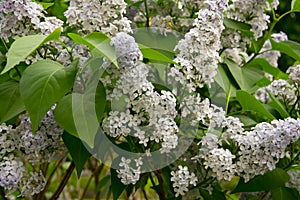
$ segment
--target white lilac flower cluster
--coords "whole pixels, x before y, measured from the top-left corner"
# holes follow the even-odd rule
[[[197,12],[198,17],[194,20],[194,27],[187,33],[185,35],[184,39],[180,40],[175,49],[178,52],[174,61],[181,65],[171,68],[169,76],[174,78],[181,82],[187,81],[187,86],[190,91],[196,91],[197,88],[202,88],[206,83],[209,87],[214,80],[213,79],[217,72],[216,71],[220,58],[218,52],[221,47],[221,43],[220,39],[221,33],[224,29],[222,12],[226,9],[226,5],[227,1],[216,1],[208,0],[204,1],[205,7]]]
[[[297,192],[300,192],[300,174],[299,170],[290,170],[287,172],[290,176],[290,180],[286,183],[286,186],[291,188],[295,188],[299,191]]]
[[[132,22],[123,16],[126,12],[126,3],[122,0],[71,0],[68,9],[64,14],[67,19],[67,23],[71,26],[76,27],[78,31],[84,34],[87,34],[94,31],[100,31],[106,34],[114,35],[118,32],[124,32],[131,33],[132,31],[130,24]]]
[[[36,3],[29,0],[13,0],[15,1],[7,0],[2,0],[0,3],[0,37],[7,41],[10,37],[30,35],[38,33],[46,35],[50,33],[57,28],[62,26],[64,22],[54,17],[46,17],[42,5]]]
[[[111,39],[111,45],[115,46],[119,68],[114,70],[112,64],[107,69],[106,77],[102,79],[107,89],[108,94],[108,98],[111,102],[112,111],[108,114],[110,115],[103,120],[102,126],[105,133],[114,138],[125,137],[129,135],[133,136],[138,139],[138,143],[150,149],[150,143],[154,142],[161,145],[159,151],[162,153],[168,153],[178,145],[178,128],[175,119],[177,114],[176,107],[176,98],[171,92],[163,90],[159,92],[155,91],[154,86],[149,80],[149,66],[141,62],[142,55],[133,37],[125,33],[119,33]],[[135,183],[139,177],[138,169],[128,168],[130,160],[123,158],[120,166],[125,168],[118,171],[124,184]],[[110,79],[112,81],[106,81]]]
[[[196,186],[198,180],[196,176],[192,171],[192,173],[189,171],[187,166],[183,166],[179,165],[178,168],[179,169],[175,171],[171,171],[171,180],[173,183],[172,187],[173,186],[175,194],[175,197],[178,197],[179,195],[183,195],[190,190],[187,188],[192,185]]]
[[[290,84],[287,80],[279,79],[280,80],[275,80],[269,85],[265,87],[261,88],[258,89],[254,94],[255,98],[262,102],[263,103],[268,103],[271,99],[268,93],[268,91],[272,94],[278,99],[283,101],[286,106],[290,105],[294,105],[299,99],[297,97],[297,89],[294,85]]]
[[[263,31],[267,29],[268,27],[269,19],[270,17],[266,14],[265,13],[266,10],[270,10],[271,8],[276,9],[279,4],[279,0],[272,1],[272,3],[269,2],[271,1],[263,0],[252,0],[248,1],[238,0],[231,0],[228,6],[227,12],[226,12],[225,16],[228,18],[249,24],[250,26],[251,24],[251,31],[255,34],[252,36],[256,39],[257,39],[263,35]]]
[[[275,80],[269,85],[265,87],[260,88],[254,93],[254,97],[260,101],[264,103],[268,103],[271,99],[268,93],[268,91],[273,94],[276,98],[283,101],[283,102],[286,106],[295,105],[299,103],[300,83],[300,65],[294,65],[296,66],[292,66],[287,69],[287,74],[289,75],[289,79],[285,80],[281,79]]]
[[[34,171],[30,171],[30,168],[24,166],[36,166],[37,164],[46,163],[62,158],[66,153],[65,147],[60,139],[63,131],[56,123],[51,109],[45,116],[40,124],[39,128],[35,134],[32,133],[30,120],[27,114],[22,116],[20,124],[15,128],[4,124],[0,125],[0,186],[9,192],[14,192],[15,190],[19,190],[22,196],[34,195],[42,191],[46,183],[45,178],[41,172]]]
[[[236,175],[244,178],[246,182],[255,176],[266,173],[269,170],[275,169],[279,159],[283,158],[285,155],[286,148],[292,143],[296,142],[300,136],[300,119],[288,118],[284,120],[274,120],[270,123],[264,122],[258,124],[249,131],[243,131],[242,124],[237,118],[229,117],[224,121],[223,125],[226,135],[220,138],[216,135],[212,134],[208,134],[204,136],[201,142],[201,147],[197,158],[203,159],[205,167],[212,170],[213,174],[219,181],[224,180],[231,180]],[[222,147],[222,143],[225,142],[229,143],[230,140],[238,149],[236,153]]]
[[[275,0],[271,2],[266,0],[253,0],[249,1],[237,0],[230,0],[229,3],[228,8],[224,14],[226,18],[249,24],[253,33],[253,38],[257,39],[262,36],[264,31],[268,28],[269,16],[264,12],[267,10],[276,9],[279,4],[279,0]],[[226,28],[222,33],[222,46],[226,49],[223,51],[223,55],[235,61],[236,63],[241,64],[249,59],[249,56],[245,53],[248,44],[249,46],[251,42],[251,38],[240,31],[229,28]],[[274,51],[270,51],[263,56],[264,58],[268,57],[273,61],[272,65],[275,61],[280,56],[279,52]],[[269,48],[269,41],[267,41],[264,47],[268,50]],[[276,35],[274,35],[274,39],[278,39]]]
[[[124,156],[123,158],[122,156],[121,161],[119,164],[120,169],[117,170],[118,176],[121,180],[121,182],[125,185],[134,184],[139,180],[141,171],[140,169],[143,163],[141,159],[141,157],[136,159],[134,159],[135,165],[131,164],[133,163],[131,159],[126,159]]]
[[[209,99],[205,99],[201,101],[201,98],[199,94],[198,95],[194,94],[196,95],[191,95],[187,96],[183,99],[181,111],[182,117],[183,117],[191,119],[191,125],[196,125],[200,122],[203,125],[207,127],[211,130],[215,128],[220,126],[225,117],[225,112],[222,108],[210,103]]]

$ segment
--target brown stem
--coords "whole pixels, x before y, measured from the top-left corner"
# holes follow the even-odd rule
[[[160,200],[164,200],[166,199],[165,197],[165,193],[163,185],[163,180],[161,176],[159,175],[162,173],[161,170],[158,170],[156,173],[157,178],[159,183],[160,190],[158,194],[159,194],[159,196]]]
[[[44,191],[42,191],[37,195],[36,199],[38,200],[43,199],[45,193],[49,187],[52,179],[56,171],[60,165],[61,165],[65,158],[65,155],[63,158],[59,160],[57,164],[51,173],[43,190]]]
[[[72,173],[75,168],[75,164],[74,161],[72,161],[64,177],[59,186],[55,192],[50,199],[50,200],[54,200],[58,199],[59,196],[63,190],[68,181],[71,176]]]

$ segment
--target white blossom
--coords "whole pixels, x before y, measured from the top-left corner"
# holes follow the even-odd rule
[[[175,193],[175,197],[177,197],[180,195],[184,195],[189,190],[188,187],[192,185],[196,186],[198,180],[194,173],[192,173],[189,171],[187,166],[183,166],[179,165],[178,168],[179,169],[175,171],[171,171],[171,180],[173,183],[172,185],[174,189]]]

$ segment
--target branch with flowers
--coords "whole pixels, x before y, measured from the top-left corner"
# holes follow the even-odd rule
[[[289,11],[279,15],[276,10],[281,3],[277,0],[202,0],[198,1],[152,0],[81,0],[59,1],[1,0],[0,5],[0,190],[1,199],[23,198],[28,199],[117,199],[121,198],[160,199],[300,199],[300,117],[300,43],[288,39],[289,35],[283,32],[276,32],[275,26],[290,14],[300,12],[300,0],[292,0]],[[295,62],[284,71],[280,65],[279,59],[283,54]]]

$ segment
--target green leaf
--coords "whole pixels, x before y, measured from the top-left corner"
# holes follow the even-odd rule
[[[75,164],[76,169],[77,173],[77,177],[80,178],[83,167],[87,160],[91,155],[89,151],[86,148],[80,139],[77,138],[66,132],[64,132],[62,136],[63,141],[71,155],[72,158]]]
[[[274,40],[270,39],[272,46],[272,50],[277,50],[293,58],[298,61],[300,61],[300,44],[296,42],[288,40],[280,42],[275,42]]]
[[[80,125],[75,125],[75,121],[85,121],[88,123],[89,121],[93,122],[95,120],[89,120],[90,117],[86,116],[88,113],[88,109],[84,111],[80,112],[72,112],[76,107],[81,105],[77,105],[78,102],[85,101],[89,101],[89,99],[86,95],[88,94],[86,93],[81,94],[77,93],[73,93],[66,96],[61,99],[57,105],[54,111],[54,115],[55,119],[60,126],[65,130],[72,135],[76,137],[80,137],[78,134],[77,126]],[[105,89],[102,83],[99,81],[95,94],[94,99],[94,103],[96,114],[98,118],[98,122],[100,122],[101,118],[102,118],[106,103],[106,98]],[[92,138],[86,141],[90,145],[94,137],[95,136],[91,136]],[[85,108],[92,104],[89,102],[82,102],[87,105],[83,107]],[[90,124],[90,127],[94,126],[98,127],[99,123],[96,124]],[[91,133],[87,131],[86,134],[88,135]],[[74,119],[75,113],[77,114]],[[81,132],[83,130],[80,128]],[[84,118],[88,117],[88,119]],[[83,133],[79,134],[82,135]],[[89,126],[89,124],[86,125]],[[90,129],[85,129],[88,130]]]
[[[218,66],[218,67],[216,76],[214,78],[215,80],[218,84],[225,92],[228,98],[229,97],[235,97],[236,95],[236,89],[234,85],[233,85],[228,77],[226,72],[223,66],[221,65]]]
[[[78,135],[74,121],[73,117],[72,104],[72,98],[73,98],[72,94],[71,94],[64,96],[58,103],[55,108],[54,113],[55,120],[59,125],[59,126],[65,130],[70,134],[76,137],[78,137]]]
[[[291,10],[294,11],[300,11],[300,0],[292,0],[291,5]]]
[[[113,198],[114,200],[118,200],[123,191],[125,190],[127,186],[123,184],[119,178],[117,177],[117,173],[115,169],[111,168],[111,184],[112,182],[111,187],[111,189],[113,194]]]
[[[287,112],[285,108],[281,103],[280,101],[275,98],[273,94],[268,91],[268,93],[272,101],[269,103],[267,104],[269,105],[273,108],[278,111],[282,118],[286,118],[289,117],[289,113]]]
[[[269,191],[285,185],[285,183],[289,180],[290,176],[283,169],[277,168],[272,171],[269,171],[263,175],[260,175],[256,176],[248,182],[246,184],[242,178],[240,179],[239,183],[232,193],[243,192],[250,192],[265,191]]]
[[[29,66],[24,72],[20,82],[20,87],[21,95],[24,101],[25,106],[30,116],[32,127],[33,132],[36,131],[41,120],[52,105],[60,100],[73,86],[77,70],[78,59],[69,66],[65,67],[58,63],[50,60],[44,60],[38,61]]]
[[[95,192],[99,192],[104,186],[107,186],[111,185],[110,181],[111,179],[111,175],[108,175],[106,176],[101,179],[96,187]]]
[[[252,62],[247,63],[247,65],[245,66],[254,67],[259,69],[263,69],[266,72],[270,74],[276,78],[279,79],[288,79],[288,75],[281,71],[280,69],[273,66],[266,60],[262,58],[256,58],[251,61]]]
[[[264,107],[262,103],[261,103],[254,97],[249,93],[245,91],[241,90],[239,90],[236,92],[236,96],[242,107],[244,111],[253,111],[266,117],[270,120],[272,120],[276,118]]]
[[[85,37],[83,37],[77,34],[73,33],[69,33],[68,35],[72,40],[78,44],[83,44],[89,47],[91,51],[94,50],[95,50],[102,55],[108,58],[114,65],[118,67],[117,59],[116,54],[114,47],[110,45],[110,40],[105,34],[98,32],[95,32],[91,33]]]
[[[9,120],[26,109],[21,98],[20,93],[19,84],[17,81],[10,79],[7,75],[6,77],[5,75],[0,77],[0,106],[0,124]]]
[[[245,35],[249,37],[252,36],[253,36],[254,33],[251,30],[250,32],[251,26],[251,25],[241,22],[231,19],[227,18],[226,17],[223,21],[225,26],[228,28],[229,28],[240,31],[241,32]]]
[[[36,1],[35,2],[42,5],[44,10],[46,10],[50,7],[54,5],[56,3],[49,3]]]
[[[281,187],[271,190],[271,192],[272,200],[299,200],[300,198],[299,192],[295,189],[286,187]]]
[[[241,89],[247,91],[252,92],[256,91],[258,87],[257,87],[256,83],[262,79],[263,77],[264,79],[264,71],[255,67],[248,65],[247,67],[247,65],[243,67],[242,68],[232,61],[227,59],[225,59],[225,63],[226,63],[228,67],[230,72]]]
[[[37,49],[43,44],[49,41],[58,39],[60,35],[62,29],[58,28],[57,29],[53,31],[50,35],[46,36],[42,35],[34,35],[26,36],[16,39],[13,43],[8,51],[7,59],[7,63],[4,69],[1,73],[2,75],[13,68],[27,57]]]
[[[145,46],[146,45],[138,44],[139,47],[142,53],[144,58],[146,58],[150,60],[160,61],[163,62],[170,63],[178,65],[178,64],[171,59],[167,56],[160,52],[156,50]]]

